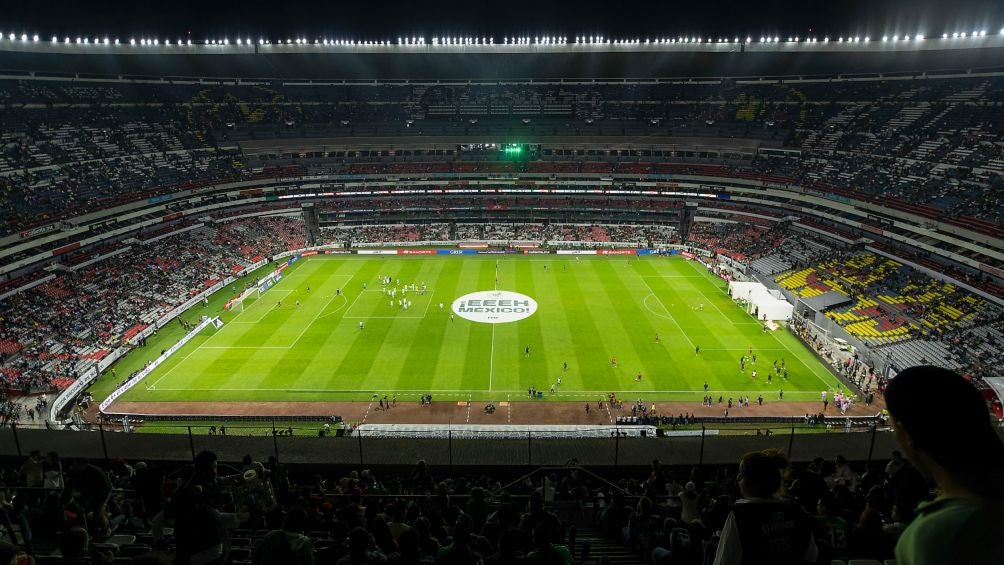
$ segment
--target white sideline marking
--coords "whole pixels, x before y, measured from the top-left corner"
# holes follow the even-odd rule
[[[274,388],[197,388],[186,387],[182,388],[158,388],[157,391],[202,391],[209,392],[216,391],[239,392],[281,392],[347,394],[372,394],[373,390],[364,390],[289,388],[284,387]],[[702,393],[702,389],[674,390],[629,390],[617,391],[608,389],[593,391],[572,391],[554,399],[588,396],[594,398],[600,394],[604,399],[612,392],[620,392],[634,394],[658,394],[662,393],[681,394],[697,394]],[[492,391],[484,390],[458,389],[440,390],[418,389],[394,389],[398,394],[409,393],[427,393],[451,395],[461,398],[468,398],[473,393],[514,394],[525,399],[526,390],[496,390]],[[721,393],[748,394],[773,394],[777,391],[773,389],[740,390],[730,389],[712,389],[708,390]],[[819,399],[819,391],[792,391],[783,393],[787,396],[807,396]]]

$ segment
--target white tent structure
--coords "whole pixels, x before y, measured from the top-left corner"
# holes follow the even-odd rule
[[[749,282],[729,281],[729,295],[735,300],[745,300],[747,311],[751,314],[755,313],[757,320],[780,321],[788,321],[792,318],[793,305],[787,301],[779,291],[772,291],[759,282]]]

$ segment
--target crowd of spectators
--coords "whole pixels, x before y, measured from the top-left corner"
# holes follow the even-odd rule
[[[849,191],[912,202],[945,217],[972,216],[999,224],[1003,163],[999,138],[1004,116],[990,101],[1003,90],[1001,81],[994,77],[905,81],[882,81],[791,84],[738,85],[729,81],[714,84],[586,85],[324,86],[165,85],[110,82],[88,84],[6,79],[0,82],[0,130],[0,190],[4,194],[2,212],[11,229],[177,185],[233,179],[254,174],[243,154],[224,140],[241,132],[262,139],[296,129],[302,137],[343,121],[351,127],[411,120],[420,128],[466,121],[474,110],[510,123],[516,115],[529,115],[575,134],[594,126],[612,134],[631,123],[654,124],[691,135],[774,139],[801,150],[800,158],[760,159],[745,165],[719,166],[731,175]],[[323,166],[344,174],[391,174],[518,170],[542,173],[574,172],[647,174],[679,172],[657,158],[605,156],[571,157],[544,153],[540,162],[471,164],[460,162],[327,163]]]
[[[891,560],[907,565],[954,562],[947,556],[955,554],[971,565],[989,565],[999,559],[997,547],[986,540],[1004,524],[1004,490],[996,479],[1004,468],[1004,446],[990,423],[984,398],[961,376],[935,367],[914,367],[890,382],[884,395],[902,453],[896,450],[889,461],[853,462],[840,455],[792,465],[780,450],[752,451],[735,465],[665,466],[655,459],[649,469],[585,470],[575,463],[532,471],[489,469],[461,471],[433,468],[420,461],[408,469],[288,466],[274,457],[244,456],[241,461],[223,462],[211,450],[198,453],[191,464],[117,461],[64,461],[55,453],[32,452],[17,468],[4,467],[4,527],[12,543],[0,543],[0,563],[17,553],[32,554],[39,563],[61,563],[346,564],[608,563],[615,547],[617,562],[680,565],[759,563],[820,563],[858,559]],[[931,417],[925,403],[933,386],[942,396],[953,427]],[[229,441],[215,435],[208,443]]]
[[[779,226],[769,227],[736,223],[721,223],[699,222],[693,225],[686,238],[687,244],[730,257],[737,261],[746,263],[774,252],[784,238],[784,229]]]
[[[59,270],[53,280],[4,299],[4,313],[0,321],[0,342],[7,344],[0,360],[0,379],[7,387],[19,390],[44,390],[64,387],[93,367],[95,363],[144,328],[206,288],[264,258],[304,246],[303,222],[300,218],[278,217],[253,217],[206,225],[178,233],[131,243],[123,252],[105,257],[76,270]]]

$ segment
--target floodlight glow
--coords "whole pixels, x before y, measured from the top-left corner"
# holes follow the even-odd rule
[[[985,30],[981,30],[980,32],[980,36],[982,37],[986,35],[986,31]]]
[[[33,43],[34,42],[38,42],[39,40],[39,36],[36,34],[34,34],[32,38]]]
[[[51,41],[53,43],[57,43],[58,41],[58,40],[57,36],[52,36]]]
[[[916,34],[918,35],[915,35],[914,39],[918,41],[926,39],[925,38],[925,36],[921,34]]]
[[[79,37],[76,38],[76,43],[79,44],[82,42],[81,38]]]
[[[870,37],[868,36],[867,35],[864,39],[865,43],[866,42],[870,41]]]
[[[109,43],[109,38],[105,37],[103,40],[103,43],[106,45],[110,44]],[[37,41],[37,37],[36,35],[36,39]]]
[[[966,37],[966,33],[964,32],[962,33],[961,34],[961,38],[965,38]]]
[[[130,41],[130,45],[134,45],[136,44],[136,40],[131,38]]]
[[[191,46],[192,44],[192,40],[190,39],[187,40],[187,45]]]

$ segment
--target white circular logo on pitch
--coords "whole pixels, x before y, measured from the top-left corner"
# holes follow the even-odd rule
[[[524,319],[534,314],[537,308],[537,302],[528,296],[518,293],[506,291],[482,291],[465,295],[455,300],[452,305],[452,310],[458,315],[471,321],[491,324],[512,322]]]

